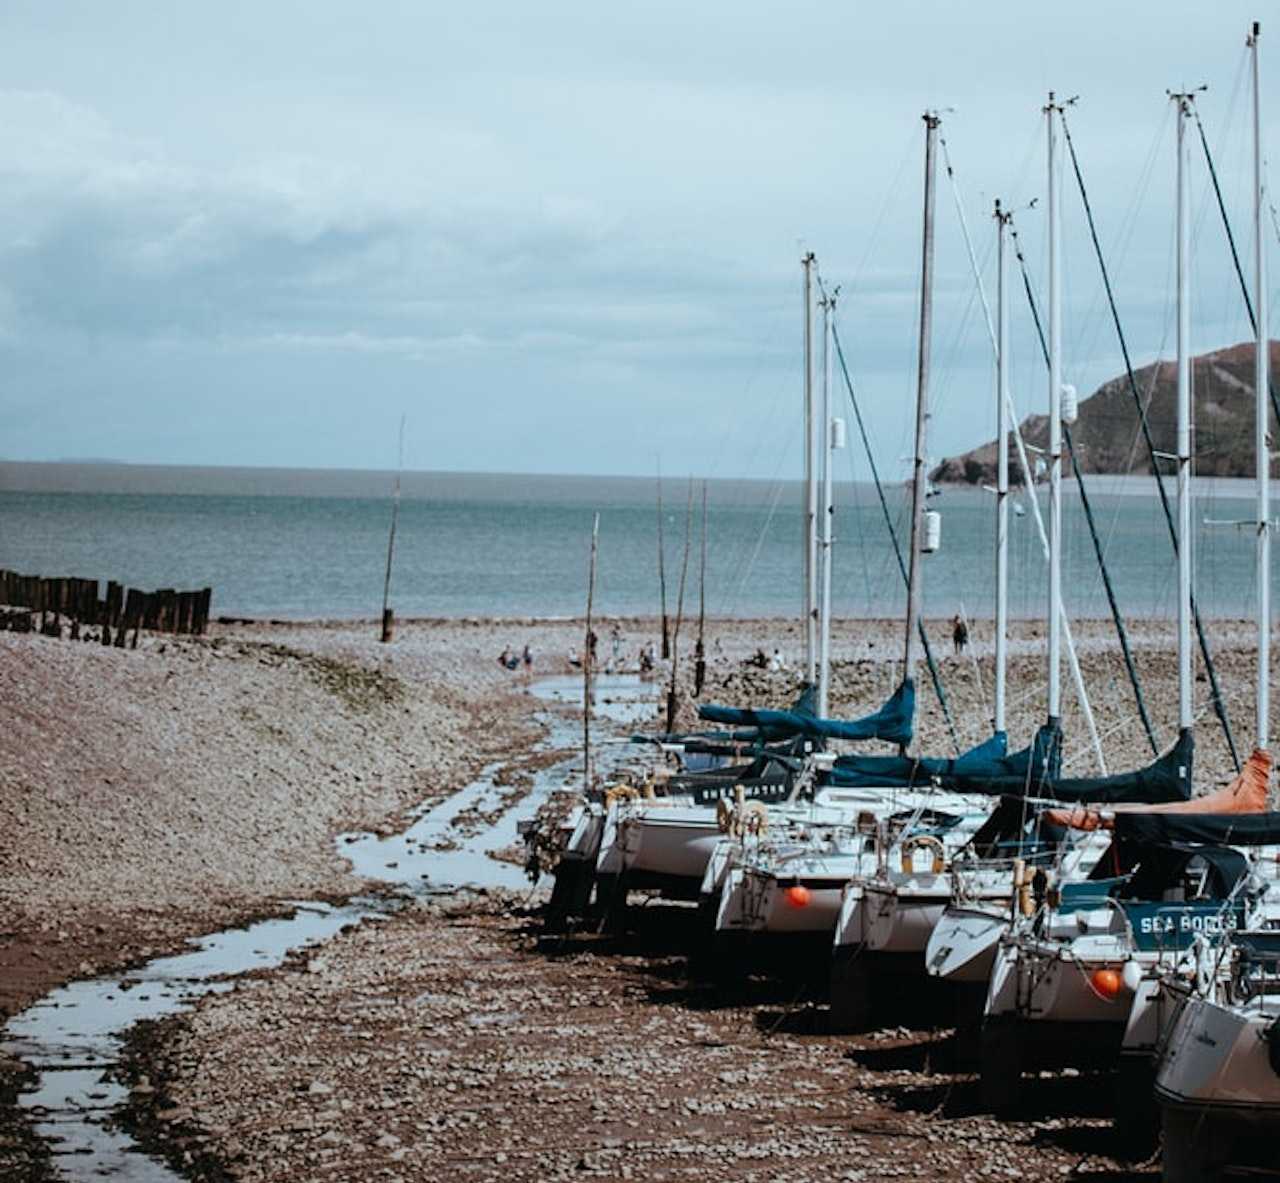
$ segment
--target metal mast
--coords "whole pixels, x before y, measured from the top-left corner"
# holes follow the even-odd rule
[[[999,732],[1006,730],[1005,716],[1008,606],[1007,590],[1008,506],[1009,484],[1008,443],[1009,364],[1008,349],[1009,334],[1006,253],[1006,238],[1011,215],[1003,211],[998,198],[994,207],[998,233],[997,275],[997,366],[996,399],[997,404],[996,559],[994,731]]]
[[[804,637],[806,681],[812,685],[816,680],[817,550],[816,520],[817,516],[818,476],[815,461],[815,419],[813,401],[812,294],[812,272],[816,256],[808,251],[801,260],[804,271],[804,479],[805,483],[803,632]]]
[[[1058,146],[1055,117],[1063,108],[1055,102],[1054,92],[1049,92],[1045,113],[1047,120],[1048,148],[1049,293],[1048,306],[1049,334],[1049,428],[1048,457],[1050,481],[1049,515],[1050,521],[1047,711],[1049,726],[1059,727],[1061,718],[1061,687],[1060,680],[1062,621],[1061,580],[1062,531],[1061,480],[1062,442],[1061,407],[1061,354],[1062,332],[1060,260],[1061,238],[1057,186]]]
[[[1189,733],[1193,725],[1191,628],[1190,602],[1192,563],[1191,506],[1191,398],[1189,256],[1190,231],[1189,204],[1189,167],[1186,125],[1193,96],[1189,93],[1171,94],[1178,108],[1177,138],[1177,442],[1178,591],[1177,625],[1179,728],[1181,734]]]
[[[1256,748],[1265,750],[1269,744],[1270,561],[1269,426],[1268,394],[1269,384],[1269,353],[1266,270],[1263,224],[1265,202],[1261,131],[1259,52],[1260,24],[1254,21],[1248,42],[1252,58],[1254,146],[1255,294],[1256,319],[1255,394],[1256,398],[1255,431],[1257,501],[1256,575],[1257,591],[1257,641]]]
[[[926,131],[920,325],[915,444],[913,463],[911,526],[904,668],[904,679],[914,679],[919,649],[918,625],[920,620],[923,591],[922,547],[927,455],[927,400],[931,338],[936,154],[936,140],[940,119],[934,111],[923,115]]]
[[[824,291],[820,300],[823,322],[821,426],[822,447],[821,451],[822,485],[820,554],[821,582],[819,636],[818,711],[820,717],[827,718],[829,705],[830,665],[831,591],[833,525],[833,432],[831,408],[831,331],[839,288],[830,293]]]

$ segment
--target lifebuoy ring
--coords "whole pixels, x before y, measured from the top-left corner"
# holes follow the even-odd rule
[[[768,831],[768,815],[767,808],[762,802],[756,801],[731,804],[727,798],[719,798],[716,807],[717,825],[721,832],[739,838],[747,835],[760,836]]]
[[[901,845],[901,868],[904,873],[909,874],[914,870],[914,854],[916,849],[923,848],[933,852],[932,869],[933,875],[941,874],[945,868],[945,849],[941,840],[932,835],[921,834],[908,837]]]
[[[763,802],[753,801],[746,804],[741,815],[741,825],[744,833],[755,835],[763,835],[768,830],[768,815],[767,808]]]
[[[604,802],[606,811],[616,803],[620,801],[638,799],[639,793],[634,787],[628,784],[619,784],[611,787],[604,793]]]

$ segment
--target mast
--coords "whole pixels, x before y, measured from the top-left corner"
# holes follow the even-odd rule
[[[1171,94],[1178,107],[1176,180],[1177,188],[1177,466],[1178,568],[1177,631],[1179,720],[1180,735],[1189,733],[1193,725],[1190,594],[1192,565],[1191,507],[1191,401],[1189,255],[1190,236],[1187,119],[1193,97],[1190,93]]]
[[[804,558],[803,631],[804,638],[806,681],[813,685],[816,679],[817,564],[817,538],[816,525],[818,490],[818,476],[815,461],[815,420],[813,400],[812,301],[812,270],[816,260],[813,252],[808,252],[801,258],[804,271],[804,484]]]
[[[1269,388],[1269,352],[1265,247],[1263,228],[1265,203],[1261,132],[1259,52],[1260,24],[1254,21],[1248,42],[1252,59],[1254,158],[1255,302],[1257,331],[1255,361],[1255,431],[1257,507],[1256,564],[1257,604],[1257,642],[1256,749],[1265,750],[1269,744],[1270,561],[1269,418],[1267,393]]]
[[[1061,355],[1062,333],[1060,260],[1061,238],[1057,186],[1058,144],[1054,116],[1062,110],[1050,91],[1045,111],[1047,121],[1048,153],[1049,289],[1048,311],[1049,327],[1049,435],[1048,452],[1050,483],[1049,592],[1047,707],[1048,723],[1052,729],[1061,725],[1061,639],[1062,635],[1061,572],[1062,533],[1061,496],[1062,429],[1061,420]]]
[[[820,554],[821,582],[819,633],[818,714],[824,718],[828,716],[830,676],[831,585],[833,528],[833,461],[834,433],[831,409],[831,331],[839,288],[828,294],[824,291],[820,301],[823,321],[821,440],[822,493]]]
[[[998,233],[997,275],[997,367],[996,400],[997,404],[996,561],[994,732],[1005,731],[1008,602],[1007,591],[1008,508],[1009,482],[1007,404],[1009,400],[1008,340],[1009,336],[1006,248],[1007,230],[1012,215],[1003,211],[998,198],[994,207]]]
[[[925,112],[926,137],[919,347],[915,443],[913,463],[911,525],[904,669],[904,680],[914,679],[919,647],[918,629],[923,595],[922,545],[927,455],[927,399],[931,337],[936,155],[935,147],[940,120],[936,112]]]

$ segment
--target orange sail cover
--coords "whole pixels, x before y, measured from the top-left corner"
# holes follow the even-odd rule
[[[1114,814],[1119,812],[1165,814],[1169,813],[1210,814],[1231,814],[1260,813],[1266,811],[1269,783],[1273,763],[1271,753],[1264,749],[1255,749],[1240,772],[1230,784],[1198,798],[1158,805],[1118,804],[1103,809],[1080,806],[1070,809],[1050,809],[1044,815],[1056,824],[1082,830],[1114,829]]]

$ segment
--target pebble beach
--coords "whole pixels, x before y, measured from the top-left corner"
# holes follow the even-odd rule
[[[977,1111],[971,1081],[945,1074],[930,1022],[841,1039],[822,1035],[820,1000],[756,993],[720,1005],[686,981],[678,938],[682,910],[656,905],[630,944],[588,940],[550,951],[536,939],[543,888],[407,896],[380,924],[364,924],[202,1000],[189,1012],[134,1030],[120,1070],[132,1087],[127,1118],[141,1143],[187,1177],[213,1180],[655,1178],[702,1180],[921,1177],[1124,1178],[1137,1168],[1109,1160],[1098,1090],[1070,1073],[1034,1081],[1058,1117],[997,1124]],[[384,646],[373,622],[219,623],[203,638],[144,634],[136,651],[32,635],[0,634],[0,917],[0,1019],[13,1016],[62,981],[119,973],[201,934],[285,911],[297,900],[345,900],[372,887],[354,876],[336,836],[352,831],[397,832],[414,810],[457,792],[489,766],[521,784],[539,735],[530,684],[572,671],[567,656],[583,644],[581,620],[404,621]],[[792,621],[712,621],[705,700],[781,706],[794,694],[800,639]],[[1075,639],[1107,765],[1112,772],[1150,761],[1110,622],[1080,622]],[[848,717],[876,708],[900,675],[900,623],[845,620],[835,626],[832,714]],[[967,652],[952,653],[949,620],[928,624],[962,747],[988,734],[992,672],[990,622],[974,622]],[[0,1063],[0,1178],[57,1179],[57,1161],[14,1100],[28,1073],[12,1056]],[[1172,743],[1177,694],[1171,625],[1145,620],[1131,634],[1159,744]],[[1242,753],[1248,755],[1252,704],[1252,626],[1218,620],[1210,626],[1218,672]],[[1011,644],[1010,747],[1023,743],[1044,715],[1042,627],[1020,621]],[[1207,791],[1231,776],[1231,761],[1198,679],[1197,785]],[[1068,676],[1064,673],[1068,767],[1085,775],[1098,767]],[[932,694],[922,685],[917,729],[924,751],[951,751],[950,731]],[[654,620],[606,617],[597,631],[618,627],[622,664],[658,633]],[[530,646],[532,670],[505,670],[496,655]],[[788,669],[758,669],[749,659],[777,647]],[[692,632],[684,626],[681,670],[692,678]]]

